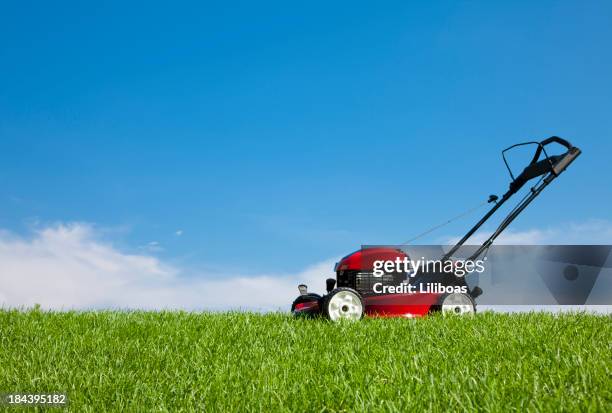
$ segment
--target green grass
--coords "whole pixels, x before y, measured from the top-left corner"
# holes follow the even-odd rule
[[[71,411],[299,411],[446,411],[469,410],[496,411],[612,411],[612,334],[610,317],[579,314],[480,314],[472,318],[432,316],[424,319],[370,319],[357,323],[334,324],[321,320],[295,320],[284,314],[153,312],[76,312],[6,311],[0,311],[0,392],[68,392]]]

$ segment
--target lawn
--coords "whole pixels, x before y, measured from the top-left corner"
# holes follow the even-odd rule
[[[313,411],[455,411],[460,410],[507,411],[612,411],[612,318],[604,315],[568,314],[479,314],[473,317],[433,316],[421,319],[368,319],[361,322],[335,324],[322,320],[296,320],[285,314],[156,312],[57,312],[2,310],[0,314],[0,393],[34,393],[67,392],[70,411]]]

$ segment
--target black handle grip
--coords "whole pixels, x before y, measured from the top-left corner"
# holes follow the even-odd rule
[[[570,142],[562,138],[556,136],[552,136],[540,142],[535,153],[531,163],[532,165],[538,161],[542,151],[545,146],[551,143],[557,143],[565,147],[569,151],[573,147]]]
[[[553,173],[558,176],[562,172],[581,154],[581,150],[573,146],[563,157],[562,159],[555,163],[553,169]]]

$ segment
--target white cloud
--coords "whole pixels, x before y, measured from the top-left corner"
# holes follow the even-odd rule
[[[96,231],[91,225],[75,223],[67,225],[58,225],[41,230],[28,239],[17,237],[5,231],[0,233],[0,304],[6,307],[31,306],[38,303],[44,308],[59,309],[107,308],[172,309],[222,309],[237,308],[270,310],[287,307],[297,294],[297,284],[303,282],[322,289],[327,274],[331,275],[333,260],[314,265],[294,276],[279,274],[264,274],[256,276],[244,276],[233,274],[203,274],[199,277],[184,277],[179,268],[166,264],[157,258],[146,254],[131,254],[123,252],[96,237]]]
[[[150,252],[160,252],[164,250],[164,249],[159,242],[155,241],[151,241],[145,245],[140,246],[139,249]]]

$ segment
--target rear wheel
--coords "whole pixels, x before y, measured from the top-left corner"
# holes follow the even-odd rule
[[[294,312],[295,309],[298,304],[300,304],[308,302],[314,302],[312,301],[318,302],[322,298],[319,294],[313,293],[309,293],[305,295],[301,295],[296,298],[292,304],[291,308],[291,312]]]
[[[471,296],[467,294],[461,293],[452,293],[442,297],[440,304],[440,309],[443,314],[455,314],[460,315],[475,314],[475,303]]]
[[[364,311],[364,306],[363,301],[359,293],[353,289],[341,287],[333,290],[324,298],[323,305],[323,314],[331,320],[336,321],[344,319],[354,321],[359,320],[363,317]]]

